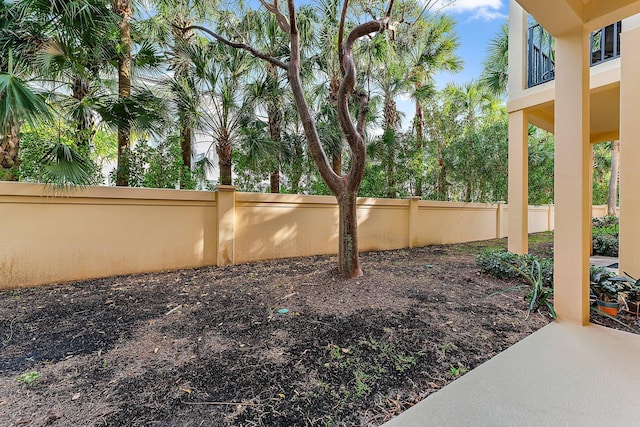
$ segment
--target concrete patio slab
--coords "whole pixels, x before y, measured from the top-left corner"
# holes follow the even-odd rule
[[[386,427],[458,426],[582,426],[640,425],[640,336],[594,325],[582,326],[567,323],[553,322],[442,389],[384,425]]]

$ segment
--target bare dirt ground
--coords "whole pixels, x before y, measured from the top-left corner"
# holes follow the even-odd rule
[[[527,318],[522,292],[491,295],[511,284],[479,273],[474,256],[487,247],[505,247],[504,240],[366,253],[361,255],[365,277],[347,281],[337,278],[335,257],[325,256],[107,278],[19,290],[0,291],[0,426],[224,426],[379,425],[551,321],[549,315],[538,312]],[[551,251],[548,237],[532,243],[533,252],[545,253]]]

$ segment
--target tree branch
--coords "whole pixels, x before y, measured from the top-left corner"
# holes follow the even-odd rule
[[[354,90],[356,79],[356,70],[352,56],[353,46],[359,38],[374,32],[382,32],[389,27],[390,13],[395,0],[391,0],[385,16],[378,20],[367,22],[357,26],[351,31],[343,48],[342,65],[345,71],[344,77],[338,92],[338,116],[341,127],[352,152],[352,167],[348,177],[348,184],[350,189],[357,189],[363,177],[366,158],[366,147],[363,134],[367,107],[367,97],[360,97],[361,108],[356,129],[351,119],[348,103],[350,97]],[[345,12],[343,8],[343,18]]]
[[[345,190],[342,184],[343,178],[335,173],[332,169],[329,163],[321,143],[313,116],[307,103],[302,85],[300,73],[301,62],[300,51],[300,39],[295,12],[295,5],[294,0],[287,0],[289,13],[290,31],[290,44],[291,48],[290,57],[290,62],[288,72],[288,77],[298,113],[305,132],[310,153],[323,179],[336,196]]]
[[[339,26],[338,43],[338,49],[339,61],[341,72],[344,78],[345,72],[343,61],[344,53],[343,49],[344,47],[344,34],[347,11],[349,1],[345,0],[343,4]]]
[[[259,51],[244,42],[233,42],[204,27],[197,25],[192,25],[185,28],[173,26],[183,31],[195,30],[199,30],[206,33],[214,38],[219,42],[231,47],[247,51],[255,57],[262,59],[279,67],[286,71],[289,69],[289,65],[269,55]]]
[[[291,26],[289,21],[286,17],[280,10],[279,4],[279,0],[274,0],[272,4],[268,3],[264,0],[260,0],[260,3],[270,12],[274,14],[277,20],[278,24],[282,31],[288,34],[291,32]]]

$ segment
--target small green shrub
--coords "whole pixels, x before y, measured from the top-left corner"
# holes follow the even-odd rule
[[[617,257],[619,253],[619,238],[616,236],[605,234],[601,234],[599,235],[594,235],[592,243],[593,245],[593,251],[594,255],[608,256],[613,257]]]
[[[477,256],[476,263],[484,272],[498,278],[508,279],[511,278],[518,278],[522,276],[518,269],[524,271],[530,271],[533,267],[536,260],[540,265],[543,286],[553,286],[553,261],[548,258],[541,258],[534,255],[528,254],[519,255],[501,250],[487,250]]]
[[[608,215],[601,217],[597,218],[593,218],[592,222],[592,226],[595,228],[604,228],[619,224],[619,218],[613,215]]]
[[[610,256],[617,257],[619,252],[619,222],[618,218],[612,215],[608,215],[600,218],[594,218],[592,221],[592,242],[594,255]]]
[[[22,384],[26,387],[30,387],[36,384],[41,377],[40,373],[36,371],[31,371],[22,374],[15,379],[18,382]]]
[[[484,252],[477,257],[477,264],[484,272],[499,278],[522,278],[527,284],[513,286],[502,291],[512,291],[530,285],[529,293],[525,298],[528,303],[528,314],[543,307],[547,308],[552,317],[556,317],[553,305],[553,263],[551,259],[543,258],[528,254],[519,255],[508,252],[491,250]]]

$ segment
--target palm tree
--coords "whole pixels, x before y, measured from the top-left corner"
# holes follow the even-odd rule
[[[472,202],[474,191],[473,163],[475,154],[474,149],[475,140],[478,136],[477,122],[480,117],[488,118],[500,112],[499,105],[495,97],[491,94],[486,86],[476,81],[472,81],[462,86],[455,84],[448,85],[445,89],[445,93],[458,115],[456,119],[461,125],[462,134],[458,138],[461,145],[459,154],[466,153],[466,155],[458,156],[457,161],[460,165],[458,169],[464,182],[464,201]]]
[[[183,166],[187,169],[192,168],[192,147],[195,129],[198,125],[198,95],[194,76],[190,74],[196,67],[189,63],[189,47],[199,41],[190,26],[205,22],[211,18],[216,11],[217,2],[208,0],[152,0],[156,12],[141,25],[141,29],[166,50],[173,78],[167,83],[177,110],[177,122],[179,129],[181,150]]]
[[[496,96],[503,96],[507,93],[508,73],[508,23],[505,22],[500,28],[498,33],[490,42],[488,50],[488,56],[484,63],[481,79],[481,83],[485,84]]]
[[[118,24],[119,30],[118,69],[118,97],[121,101],[131,97],[131,75],[132,67],[131,44],[132,45],[130,20],[132,15],[132,5],[131,0],[112,0],[112,5],[114,12],[121,18]],[[116,176],[116,186],[128,186],[128,177],[121,166],[130,144],[131,135],[128,120],[118,125],[118,166]]]
[[[195,126],[199,130],[212,136],[219,163],[219,184],[232,185],[232,163],[233,145],[239,143],[241,136],[240,132],[245,120],[247,109],[244,87],[248,73],[252,70],[252,58],[247,52],[219,44],[201,42],[182,47],[182,55],[193,68],[178,81],[182,86],[183,95],[189,93],[193,96],[181,96],[177,97],[179,111],[189,111]],[[189,106],[184,104],[191,102]]]
[[[257,81],[253,83],[249,91],[249,101],[256,110],[262,110],[266,112],[267,121],[268,139],[266,156],[273,160],[270,175],[270,193],[280,193],[280,173],[286,152],[283,142],[283,132],[286,125],[284,122],[286,105],[292,105],[292,101],[285,86],[286,82],[286,77],[281,69],[270,63],[256,63],[262,71]],[[267,11],[247,15],[243,23],[255,36],[254,43],[257,48],[275,58],[283,59],[290,53],[286,37],[280,30],[278,23],[274,15]],[[258,137],[257,141],[266,141]]]
[[[111,11],[108,2],[101,0],[21,0],[14,5],[16,14],[22,27],[27,29],[28,33],[20,36],[25,40],[35,46],[29,50],[32,55],[31,59],[35,65],[32,72],[55,96],[70,117],[76,124],[78,145],[82,150],[89,151],[97,120],[96,109],[100,99],[108,90],[102,85],[102,75],[110,68],[109,60],[114,57],[115,47],[104,40],[109,40],[109,35],[117,22],[117,16]]]
[[[398,194],[396,170],[397,152],[398,145],[396,139],[396,135],[400,128],[402,115],[399,111],[395,100],[398,96],[406,91],[405,65],[395,51],[381,58],[381,65],[373,72],[374,78],[382,93],[382,103],[383,115],[382,124],[383,136],[379,138],[369,147],[371,156],[380,158],[385,169],[386,185],[386,198],[396,198]]]
[[[448,16],[444,15],[433,18],[427,18],[416,21],[407,38],[404,47],[406,52],[405,57],[408,62],[408,79],[410,83],[409,92],[415,104],[414,130],[420,166],[424,164],[425,131],[425,119],[424,110],[426,101],[434,95],[434,79],[435,73],[442,71],[454,72],[460,70],[462,66],[461,59],[454,53],[459,45],[458,38],[454,32],[455,22]],[[416,180],[414,196],[423,196],[423,176],[422,171],[418,171]]]
[[[19,77],[20,69],[13,61],[11,52],[9,52],[6,70],[0,71],[0,180],[18,180],[20,132],[21,126],[25,123],[35,126],[43,120],[51,119],[52,115],[50,109],[43,96],[34,92]]]

